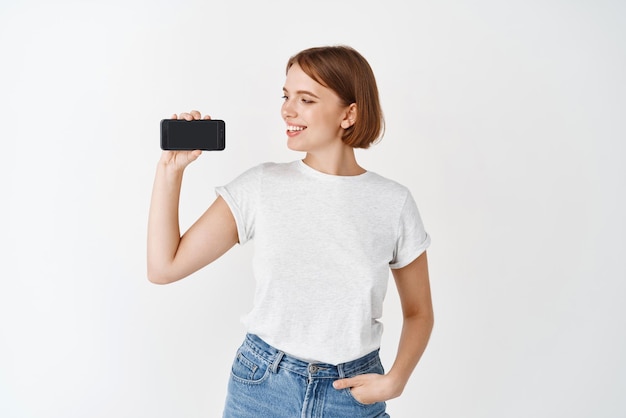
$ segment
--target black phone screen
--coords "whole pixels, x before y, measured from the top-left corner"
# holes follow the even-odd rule
[[[161,149],[166,150],[221,150],[225,149],[225,124],[223,120],[197,120],[191,121],[171,119],[165,119],[161,121]]]

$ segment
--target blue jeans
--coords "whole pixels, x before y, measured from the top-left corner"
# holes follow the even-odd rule
[[[368,405],[360,403],[352,395],[349,389],[337,390],[331,385],[336,379],[370,373],[385,374],[377,350],[359,359],[335,366],[321,363],[309,363],[290,356],[267,344],[256,335],[248,334],[244,342],[237,352],[232,368],[223,418],[369,418],[390,417],[385,411],[386,404],[382,402]]]

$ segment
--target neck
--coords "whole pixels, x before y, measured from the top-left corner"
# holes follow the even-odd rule
[[[353,148],[344,144],[341,148],[332,152],[320,153],[308,152],[303,160],[304,163],[316,170],[326,174],[341,176],[353,176],[362,174],[367,171],[358,165]]]

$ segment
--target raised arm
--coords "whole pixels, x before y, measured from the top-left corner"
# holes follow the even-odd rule
[[[154,182],[150,207],[148,225],[147,256],[147,273],[149,281],[159,284],[171,283],[187,276],[217,259],[237,243],[238,239],[235,221],[229,208],[222,198],[218,197],[202,216],[181,236],[180,232],[178,212],[180,193],[184,169],[201,155],[201,151],[164,151],[158,163]],[[189,121],[202,118],[198,111],[186,112],[179,116]],[[178,117],[174,114],[173,119]]]

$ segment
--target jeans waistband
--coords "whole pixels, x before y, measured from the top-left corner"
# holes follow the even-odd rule
[[[270,345],[256,335],[252,334],[247,334],[244,343],[255,355],[263,359],[269,363],[273,372],[275,372],[280,368],[284,368],[304,376],[313,376],[317,378],[332,378],[334,379],[348,377],[360,374],[368,370],[374,365],[380,362],[378,349],[358,359],[348,362],[336,365],[314,362],[308,362],[289,355]]]

